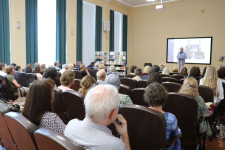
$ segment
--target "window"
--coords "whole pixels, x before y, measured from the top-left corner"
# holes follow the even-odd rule
[[[122,52],[122,37],[123,21],[123,14],[122,14],[118,12],[114,11],[114,51],[117,52]]]
[[[40,64],[44,64],[48,67],[49,65],[53,65],[54,62],[56,57],[56,0],[38,0],[38,61]]]

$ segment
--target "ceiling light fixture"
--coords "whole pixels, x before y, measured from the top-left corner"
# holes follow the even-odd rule
[[[165,11],[166,9],[162,4],[162,0],[161,1],[161,5],[156,5],[156,9],[159,11]]]

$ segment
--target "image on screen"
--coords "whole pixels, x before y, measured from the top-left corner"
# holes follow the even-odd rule
[[[199,38],[168,38],[167,41],[167,63],[176,63],[178,60],[177,55],[180,51],[180,49],[182,46],[184,50],[182,50],[186,53],[187,57],[187,60],[186,58],[185,63],[198,64],[206,64],[210,65],[211,64],[211,60],[212,42],[212,37],[203,37]]]

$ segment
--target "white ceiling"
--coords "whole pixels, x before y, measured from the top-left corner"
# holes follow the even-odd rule
[[[161,2],[161,0],[148,1],[146,0],[105,0],[108,1],[115,1],[131,7],[138,7],[147,5],[151,5],[160,4]],[[181,1],[179,0],[163,0],[163,3],[168,2],[177,1]]]

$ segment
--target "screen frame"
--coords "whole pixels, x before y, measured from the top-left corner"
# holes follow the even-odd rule
[[[190,37],[176,38],[167,38],[167,42],[166,57],[166,63],[176,63],[177,65],[177,62],[168,62],[168,40],[173,39],[191,39],[206,38],[211,38],[211,42],[210,53],[210,63],[184,63],[187,64],[192,64],[207,65],[211,65],[212,53],[213,38],[212,36],[210,37]]]

